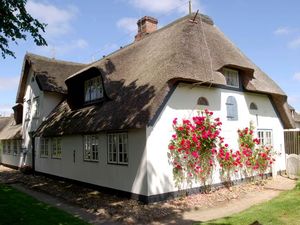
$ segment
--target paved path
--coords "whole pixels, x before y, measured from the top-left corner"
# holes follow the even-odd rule
[[[290,190],[294,188],[296,184],[296,181],[283,177],[278,176],[266,185],[265,190],[258,193],[248,193],[243,197],[239,199],[235,199],[228,202],[224,204],[219,206],[206,209],[188,211],[174,215],[170,215],[158,222],[152,222],[153,225],[175,224],[186,225],[190,225],[198,221],[206,221],[219,218],[225,217],[242,211],[252,206],[269,200],[279,195],[279,193],[285,190]],[[12,184],[13,187],[21,191],[34,197],[40,201],[44,202],[50,205],[54,206],[74,215],[79,218],[92,224],[99,225],[99,224],[112,225],[117,223],[110,221],[105,220],[101,220],[95,215],[86,211],[86,210],[76,206],[66,203],[59,199],[43,193],[38,192],[25,188],[19,184]]]

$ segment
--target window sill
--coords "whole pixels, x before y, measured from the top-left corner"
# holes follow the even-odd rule
[[[127,166],[130,164],[126,163],[122,163],[112,162],[107,162],[108,165],[114,165],[123,166]]]
[[[52,155],[51,159],[56,159],[61,160],[63,158],[61,157],[53,157]]]
[[[85,159],[82,161],[86,162],[97,163],[100,161],[98,160],[96,160]]]

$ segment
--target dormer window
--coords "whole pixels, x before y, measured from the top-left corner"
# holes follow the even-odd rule
[[[226,85],[232,87],[239,88],[239,74],[237,70],[230,69],[226,68],[224,68],[224,74],[226,81]]]
[[[100,76],[90,79],[85,81],[84,86],[85,102],[90,102],[96,100],[97,100],[103,97],[103,88]]]

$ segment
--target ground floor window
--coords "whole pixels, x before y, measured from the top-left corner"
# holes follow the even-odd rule
[[[21,151],[21,148],[22,140],[19,140],[15,139],[13,140],[2,140],[2,148],[3,154],[13,154],[15,156],[20,155]]]
[[[98,161],[99,159],[99,144],[98,139],[99,139],[97,135],[85,135],[84,138],[84,160],[89,161]]]
[[[2,140],[2,150],[3,154],[7,154],[7,141],[6,140]]]
[[[52,138],[51,141],[52,148],[51,150],[51,154],[52,158],[60,159],[62,156],[61,142],[61,138],[57,138],[59,137],[55,138]]]
[[[108,134],[108,161],[109,163],[122,164],[128,164],[128,137],[127,133],[115,133],[111,134]]]
[[[263,146],[272,146],[273,142],[272,144],[272,130],[260,130],[256,131],[258,132],[258,137],[260,140],[260,145]]]
[[[47,138],[40,138],[40,157],[48,157],[49,155],[49,139]]]

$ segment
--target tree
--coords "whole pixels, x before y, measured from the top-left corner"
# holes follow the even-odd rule
[[[25,7],[27,0],[0,0],[0,48],[2,57],[6,58],[7,55],[11,56],[15,58],[14,52],[9,49],[9,44],[11,41],[17,44],[17,40],[20,39],[26,40],[28,33],[32,36],[36,45],[40,46],[47,45],[47,43],[40,33],[45,31],[46,24],[40,22],[34,18],[27,12]]]

